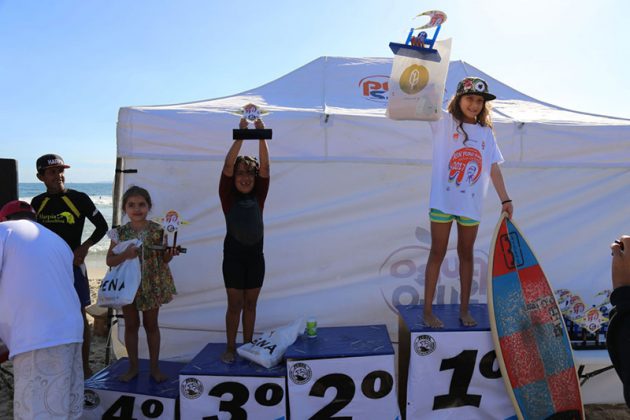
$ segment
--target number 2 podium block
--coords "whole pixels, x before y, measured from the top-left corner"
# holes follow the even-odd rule
[[[406,419],[500,419],[515,418],[515,412],[504,385],[495,352],[489,324],[487,304],[470,304],[470,313],[478,324],[474,327],[463,327],[459,319],[459,305],[450,305],[433,305],[433,313],[444,322],[444,329],[434,329],[425,327],[422,321],[423,305],[397,305],[399,313],[399,400],[401,408],[406,414]]]
[[[169,377],[165,382],[157,383],[150,378],[149,367],[149,360],[139,359],[139,375],[128,383],[121,382],[118,377],[126,372],[129,366],[128,359],[122,358],[85,381],[83,419],[177,419],[176,404],[179,393],[179,371],[185,365],[181,363],[164,361],[159,362],[160,370]]]
[[[285,357],[287,361],[287,378],[291,419],[315,419],[341,418],[368,419],[397,419],[399,416],[394,379],[394,352],[385,324],[372,326],[330,327],[319,328],[315,338],[309,338],[304,335],[288,348]]]
[[[180,371],[180,410],[182,419],[216,420],[223,419],[286,419],[286,367],[282,364],[268,369],[238,356],[233,364],[222,363],[221,357],[226,347],[226,343],[209,343]]]

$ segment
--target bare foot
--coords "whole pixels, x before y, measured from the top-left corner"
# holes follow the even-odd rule
[[[432,314],[432,313],[428,314],[424,313],[423,318],[424,325],[430,328],[434,328],[436,329],[443,328],[443,323],[439,318]]]
[[[152,371],[151,373],[151,377],[156,383],[160,383],[166,381],[168,378],[168,376],[164,374],[158,369],[159,370]]]
[[[473,327],[477,325],[477,323],[475,319],[471,316],[469,312],[463,314],[460,313],[460,321],[463,326],[468,327]]]
[[[229,349],[225,351],[222,356],[221,359],[223,363],[230,364],[234,363],[235,359],[235,354],[233,350],[229,350]]]
[[[130,368],[125,374],[118,376],[118,380],[122,382],[129,382],[135,378],[138,374],[138,370],[136,369],[132,369]]]

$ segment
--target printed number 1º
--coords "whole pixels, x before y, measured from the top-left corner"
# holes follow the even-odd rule
[[[470,406],[479,407],[481,403],[481,395],[473,394],[468,394],[468,389],[474,372],[478,350],[464,350],[456,356],[452,358],[442,360],[440,367],[440,371],[453,369],[453,374],[449,386],[449,393],[445,395],[439,395],[434,397],[433,404],[433,410],[437,410],[465,406]],[[479,366],[479,370],[482,376],[489,379],[496,379],[501,377],[500,369],[493,370],[493,366],[496,359],[496,354],[493,349],[482,357]]]

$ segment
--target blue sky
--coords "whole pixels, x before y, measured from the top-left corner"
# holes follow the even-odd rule
[[[58,0],[52,1],[0,0],[0,157],[17,159],[20,182],[36,182],[34,160],[43,153],[56,152],[73,167],[67,171],[67,182],[112,181],[116,154],[116,125],[118,109],[123,106],[181,103],[229,95],[259,86],[321,56],[390,57],[389,41],[403,42],[410,27],[417,26],[416,13],[439,8],[449,15],[439,38],[453,37],[452,60],[464,60],[530,96],[570,109],[630,118],[630,53],[629,2],[624,0],[528,0],[445,0],[441,1],[347,0],[238,2],[232,1]]]

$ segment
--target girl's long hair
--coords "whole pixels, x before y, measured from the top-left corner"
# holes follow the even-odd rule
[[[458,124],[457,129],[464,134],[464,145],[468,140],[468,136],[463,127],[463,121],[465,117],[460,106],[460,101],[463,95],[455,95],[449,103],[447,109],[450,114],[457,120]],[[484,99],[484,105],[481,111],[476,118],[476,123],[477,123],[484,127],[488,127],[492,129],[493,127],[490,110],[490,104]]]

